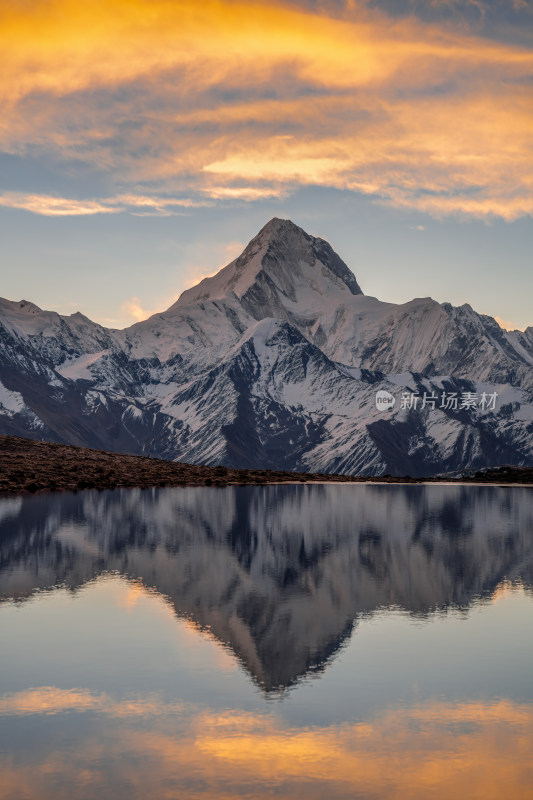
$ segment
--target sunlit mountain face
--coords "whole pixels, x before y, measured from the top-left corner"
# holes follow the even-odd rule
[[[352,486],[316,485],[96,492],[0,500],[0,779],[1,795],[41,800],[161,796],[195,798],[319,798],[376,797],[450,798],[472,788],[472,797],[500,798],[507,791],[520,800],[530,798],[533,710],[531,613],[533,600],[533,503],[529,489],[464,486]]]

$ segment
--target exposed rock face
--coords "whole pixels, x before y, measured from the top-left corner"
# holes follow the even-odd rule
[[[234,262],[183,294],[171,308],[123,331],[108,330],[77,313],[68,317],[40,310],[32,303],[0,300],[0,433],[28,436],[111,450],[154,455],[188,462],[237,467],[368,474],[423,475],[509,463],[533,465],[533,330],[506,332],[492,318],[478,314],[468,305],[457,308],[424,297],[398,306],[363,295],[353,274],[324,240],[310,236],[291,222],[273,218]],[[494,408],[444,406],[442,395],[498,395]],[[402,408],[401,393],[437,396],[436,407]],[[375,407],[376,391],[392,392],[397,404],[387,413]]]

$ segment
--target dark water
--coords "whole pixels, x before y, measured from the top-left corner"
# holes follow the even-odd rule
[[[300,485],[245,488],[99,492],[0,500],[0,799],[107,800],[113,798],[245,799],[448,798],[533,798],[533,492],[526,488],[399,486]]]

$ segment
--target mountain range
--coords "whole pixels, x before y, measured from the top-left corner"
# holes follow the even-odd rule
[[[325,240],[309,235],[291,221],[274,218],[267,224],[232,263],[187,291],[168,310],[123,330],[107,329],[78,313],[68,316],[42,310],[29,301],[0,300],[0,433],[211,465],[362,474],[428,476],[444,472],[508,464],[533,465],[533,326],[523,331],[504,331],[492,317],[477,313],[468,304],[458,307],[421,297],[404,304],[391,304],[363,294],[353,273]],[[387,399],[383,406],[375,401],[378,391]]]

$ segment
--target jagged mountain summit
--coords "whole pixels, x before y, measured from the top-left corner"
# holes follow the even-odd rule
[[[476,313],[469,305],[455,307],[422,297],[397,306],[363,294],[354,275],[325,240],[310,236],[289,220],[272,219],[233,262],[183,294],[170,309],[121,331],[106,329],[78,313],[67,317],[41,310],[31,302],[0,300],[0,432],[213,465],[373,474],[422,475],[510,463],[529,466],[533,461],[533,330],[507,332],[490,317]],[[376,402],[378,392],[390,398],[385,407]]]
[[[195,287],[184,292],[173,308],[180,308],[202,300],[222,299],[234,294],[256,319],[290,313],[291,303],[295,310],[323,311],[324,297],[328,296],[330,304],[342,303],[347,294],[354,295],[362,294],[354,275],[326,241],[310,236],[292,222],[273,218],[248,245],[240,256],[212,277],[204,279]]]

